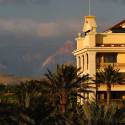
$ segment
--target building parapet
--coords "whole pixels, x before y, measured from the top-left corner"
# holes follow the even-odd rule
[[[125,33],[98,33],[96,36],[96,44],[125,44]]]

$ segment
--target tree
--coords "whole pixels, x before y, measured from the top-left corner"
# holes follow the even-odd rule
[[[96,81],[95,81],[97,85],[99,84],[103,84],[107,86],[107,104],[111,103],[110,102],[111,87],[111,85],[122,84],[123,84],[123,75],[119,73],[119,69],[114,69],[110,64],[108,67],[104,68],[104,72],[103,70],[98,70],[96,74]]]
[[[108,105],[106,104],[102,105],[94,103],[87,104],[87,103],[83,105],[78,105],[78,104],[71,106],[73,105],[68,105],[67,110],[67,111],[63,116],[61,112],[56,112],[53,117],[52,120],[53,124],[56,125],[56,124],[59,125],[124,125],[125,123],[125,107],[118,107],[118,105],[114,104]]]
[[[49,117],[53,114],[54,110],[54,106],[53,108],[49,103],[48,105],[47,100],[46,98],[42,96],[43,97],[38,96],[40,97],[31,97],[31,98],[28,108],[27,107],[23,107],[19,105],[12,104],[0,103],[0,125],[42,125],[40,124],[45,125],[47,125],[47,122],[51,122],[50,121]]]
[[[37,85],[33,80],[31,81],[26,81],[25,83],[21,83],[21,84],[14,87],[13,91],[17,94],[20,105],[22,105],[22,107],[24,107],[28,108],[30,101],[30,99],[33,95],[34,94],[37,92],[36,88],[37,90]]]
[[[92,103],[88,105],[83,105],[82,107],[78,107],[77,109],[77,113],[75,113],[79,115],[74,115],[79,119],[78,121],[80,125],[82,124],[85,125],[123,125],[125,122],[125,107],[119,107],[115,104],[106,105],[105,103],[105,105],[101,105],[93,103]]]
[[[45,122],[50,122],[50,118],[49,120],[50,117],[53,113],[55,109],[49,102],[48,104],[48,99],[42,95],[43,96],[33,96],[30,98],[30,102],[28,107],[27,108],[25,107],[23,108],[21,107],[17,110],[21,113],[17,114],[21,117],[20,120],[21,118],[23,122],[28,124],[29,125],[29,124],[34,125],[44,125],[48,124]]]
[[[1,84],[0,85],[0,102],[1,104],[3,94],[5,93],[7,89],[5,85]]]
[[[0,103],[0,125],[27,125],[26,123],[29,123],[28,125],[31,125],[32,121],[31,119],[28,119],[29,118],[24,115],[23,114],[19,108],[18,105],[7,103]],[[24,116],[26,120],[27,119],[27,121],[23,120],[24,118]]]
[[[73,64],[67,65],[62,64],[62,66],[59,66],[57,63],[56,72],[57,73],[52,73],[48,68],[48,74],[45,74],[46,78],[45,80],[44,78],[44,80],[40,82],[43,86],[44,84],[44,92],[49,93],[51,103],[52,101],[54,105],[59,98],[60,103],[62,107],[62,112],[65,113],[66,111],[66,106],[68,100],[69,102],[69,97],[75,93],[75,94],[77,93],[77,89],[80,88],[82,82],[86,82],[84,81],[88,80],[88,75],[83,75],[81,78],[80,74],[81,76],[80,68],[77,69],[77,67],[72,65]]]

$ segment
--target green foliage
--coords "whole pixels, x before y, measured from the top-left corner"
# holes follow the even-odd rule
[[[44,86],[43,93],[49,94],[47,95],[50,96],[50,101],[52,102],[54,99],[55,101],[63,97],[66,97],[67,99],[74,95],[76,96],[77,91],[80,90],[78,91],[83,91],[82,89],[78,89],[81,87],[81,83],[82,83],[88,80],[88,75],[82,76],[81,78],[80,74],[81,75],[80,69],[76,69],[78,68],[72,65],[73,64],[68,65],[64,65],[64,64],[61,66],[60,67],[57,63],[56,73],[52,73],[48,68],[48,74],[45,74],[46,78],[45,80],[44,78],[44,80],[40,82],[39,81],[37,82]]]
[[[6,92],[7,88],[5,85],[1,84],[0,85],[0,97]]]
[[[89,104],[79,105],[76,101],[76,93],[77,91],[81,92],[89,92],[85,89],[93,87],[89,84],[84,84],[84,82],[88,80],[88,75],[80,77],[80,73],[78,74],[79,69],[78,69],[72,65],[66,66],[68,65],[62,65],[61,68],[58,64],[57,66],[57,72],[53,73],[49,70],[48,69],[48,74],[45,74],[47,79],[44,80],[39,82],[40,81],[26,81],[26,83],[22,83],[19,85],[11,87],[11,89],[9,88],[10,93],[16,93],[17,97],[17,100],[19,100],[19,104],[5,103],[0,103],[0,125],[124,125],[125,123],[125,106],[123,107],[119,107],[116,105],[100,105],[92,102]],[[61,96],[67,97],[67,110],[64,115],[62,112],[62,108],[60,104],[60,97],[63,97]],[[3,90],[7,91],[6,86],[2,86],[1,88],[2,92]],[[55,106],[53,105],[52,101],[56,101]]]
[[[8,125],[6,124],[12,125],[21,124],[22,122],[21,116],[20,118],[17,108],[18,109],[16,105],[12,104],[0,103],[0,125]]]
[[[104,68],[104,72],[103,70],[98,70],[96,74],[96,78],[95,83],[97,84],[97,88],[100,84],[103,84],[107,86],[107,104],[111,103],[110,102],[110,99],[111,85],[122,84],[123,84],[123,74],[120,74],[118,69],[114,69],[110,64],[108,67]]]
[[[118,69],[114,69],[110,64],[108,67],[104,68],[104,72],[103,70],[98,70],[96,74],[96,83],[99,84],[104,84],[108,86],[119,84],[123,84],[123,75],[119,73],[119,70]]]
[[[67,107],[67,112],[64,114],[63,114],[60,112],[59,111],[55,113],[53,117],[51,117],[52,122],[50,123],[53,125],[124,125],[125,123],[125,107],[119,107],[116,105],[99,105],[94,103],[90,104],[86,104],[82,106],[78,105],[73,105],[70,103]]]
[[[88,105],[84,105],[82,108],[84,118],[83,120],[84,124],[91,125],[101,125],[99,124],[106,125],[113,125],[111,124],[115,125],[120,124],[118,125],[125,123],[125,107],[121,108],[117,108],[119,107],[115,105],[101,105],[92,104]]]
[[[47,120],[49,123],[49,118],[52,114],[54,112],[55,108],[49,104],[47,99],[43,96],[33,96],[30,98],[30,102],[28,107],[22,106],[23,105],[6,104],[1,103],[0,106],[0,121],[3,121],[1,122],[0,123],[0,125],[4,125],[10,123],[8,124],[17,125],[15,124],[24,125],[46,125],[47,123],[46,124]]]

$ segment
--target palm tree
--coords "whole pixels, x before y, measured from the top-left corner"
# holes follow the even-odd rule
[[[30,98],[30,102],[28,107],[26,108],[25,106],[24,108],[20,107],[21,108],[17,111],[21,112],[18,114],[22,119],[23,122],[28,123],[28,125],[32,123],[34,125],[44,125],[48,124],[45,122],[50,122],[50,119],[49,119],[52,114],[53,116],[53,113],[55,109],[50,103],[46,103],[48,102],[48,99],[42,95],[43,96],[33,96]]]
[[[68,104],[67,109],[67,111],[63,116],[61,112],[57,112],[53,115],[52,122],[55,122],[51,125],[55,124],[53,125],[123,125],[125,122],[125,107],[119,107],[118,105],[114,104],[108,105],[106,104],[102,105],[94,103],[87,104],[87,103],[83,105],[82,106],[77,104],[73,105],[72,104]]]
[[[4,84],[0,84],[0,102],[1,104],[3,94],[6,92],[7,88]]]
[[[18,104],[4,103],[0,103],[0,123],[3,125],[9,124],[16,125],[16,124],[23,125],[44,125],[48,124],[45,122],[51,122],[49,118],[55,111],[55,107],[54,107],[49,103],[48,102],[48,98],[45,98],[47,97],[43,95],[38,92],[35,92],[40,88],[37,88],[38,85],[33,82],[35,81],[26,81],[26,83],[21,83],[20,85],[12,87],[14,88],[10,91],[12,91],[17,93],[18,97],[20,103]]]
[[[33,81],[26,81],[25,83],[21,83],[20,85],[15,86],[14,90],[13,91],[17,93],[18,99],[20,103],[20,105],[25,106],[27,108],[28,108],[30,101],[30,96],[31,98],[33,94],[35,94],[37,86],[35,82]]]
[[[23,124],[28,125],[24,123],[26,123],[23,119],[24,115],[23,116],[22,118],[22,112],[20,112],[19,107],[17,105],[8,103],[0,103],[0,125],[25,125]],[[30,124],[31,120],[29,118],[27,121],[27,124],[29,122]]]
[[[86,105],[86,104],[81,107],[77,107],[77,112],[76,114],[78,115],[75,115],[78,119],[79,124],[88,125],[123,125],[125,122],[125,107],[119,107],[115,104],[105,105],[98,105],[100,104],[91,103],[90,105]]]
[[[80,83],[84,82],[88,79],[88,75],[84,75],[81,77],[80,75],[82,74],[78,71],[80,71],[80,68],[76,69],[78,68],[72,65],[73,64],[67,65],[62,64],[61,68],[57,63],[56,72],[57,73],[52,73],[48,68],[48,74],[45,74],[46,78],[45,80],[44,78],[44,80],[40,82],[43,86],[44,84],[45,91],[43,92],[48,92],[51,99],[51,103],[52,102],[55,104],[58,99],[60,100],[60,103],[62,107],[62,112],[65,113],[66,111],[66,106],[68,100],[69,102],[69,97],[75,93],[75,94],[77,93],[77,89],[80,88]]]
[[[96,74],[96,81],[95,79],[96,84],[103,84],[107,86],[107,104],[111,103],[110,102],[111,87],[111,85],[122,84],[123,84],[123,75],[119,73],[119,69],[114,69],[110,64],[108,67],[104,68],[104,72],[103,70],[98,70]]]

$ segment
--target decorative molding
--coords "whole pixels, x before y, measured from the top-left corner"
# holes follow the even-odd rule
[[[125,44],[96,44],[96,47],[125,47]]]

